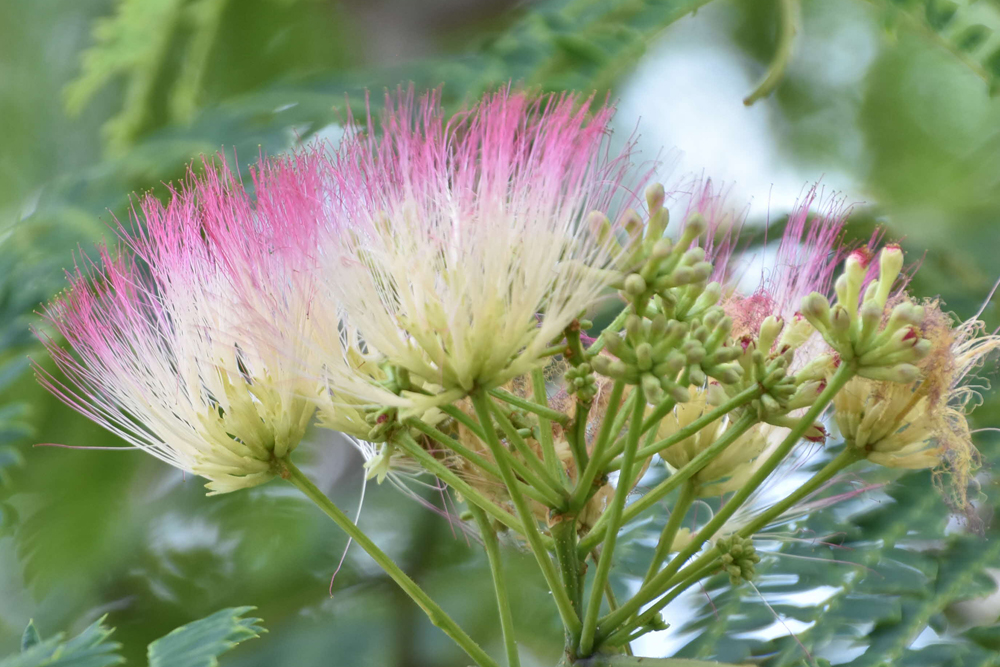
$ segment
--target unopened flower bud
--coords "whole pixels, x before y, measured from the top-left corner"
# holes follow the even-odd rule
[[[656,315],[651,321],[649,333],[650,340],[655,342],[664,337],[666,333],[668,325],[668,321],[662,313]]]
[[[784,325],[784,321],[782,317],[772,315],[764,319],[761,325],[758,340],[759,348],[765,352],[770,351],[775,341],[780,334]]]
[[[696,264],[692,267],[692,271],[693,277],[692,282],[699,283],[707,279],[712,273],[713,267],[710,263],[702,261]]]
[[[630,296],[634,298],[641,296],[647,290],[647,285],[642,276],[636,273],[632,273],[625,278],[624,285],[624,291]]]
[[[701,312],[715,305],[721,297],[722,291],[721,285],[717,282],[710,282],[704,289],[701,294],[696,300],[691,310],[696,314]]]
[[[875,380],[881,380],[906,384],[914,382],[920,378],[920,371],[916,366],[908,363],[901,363],[887,368],[883,367],[862,367],[859,371],[860,376]]]
[[[659,238],[654,244],[650,254],[650,259],[655,260],[661,260],[669,256],[672,250],[672,243],[669,238]]]
[[[713,369],[712,376],[722,384],[734,384],[738,382],[742,376],[742,370],[737,364],[724,364]]]
[[[663,395],[663,389],[660,380],[650,373],[644,373],[641,377],[641,384],[647,402],[658,403],[662,401]]]
[[[689,267],[681,266],[674,270],[672,277],[672,283],[677,286],[688,284],[695,281],[694,278],[695,275],[693,270]]]
[[[883,248],[880,257],[878,288],[875,298],[880,307],[884,308],[890,294],[893,285],[902,270],[904,259],[904,255],[899,245],[891,244]]]
[[[619,226],[625,229],[630,238],[636,238],[640,235],[643,227],[643,221],[636,211],[630,208],[624,211],[618,221]]]
[[[648,342],[644,342],[636,346],[635,350],[637,362],[637,366],[640,371],[649,371],[652,367],[652,347]]]
[[[685,224],[685,230],[684,235],[692,234],[692,240],[704,233],[707,228],[707,222],[700,212],[695,212],[689,216]]]
[[[649,212],[652,215],[658,212],[662,209],[665,199],[665,191],[664,186],[660,183],[654,183],[646,187],[645,196]]]
[[[805,317],[811,321],[818,328],[824,328],[829,326],[830,308],[828,299],[816,291],[803,298],[801,305],[801,311]]]
[[[688,364],[699,364],[704,359],[705,353],[704,347],[696,340],[689,340],[683,345],[682,352],[685,356]]]
[[[848,311],[842,304],[838,304],[834,308],[831,315],[831,330],[832,334],[838,337],[842,337],[846,336],[851,324],[850,316]]]
[[[778,351],[783,353],[789,350],[796,350],[801,346],[812,336],[815,331],[815,327],[800,313],[796,313],[792,319],[787,323],[783,330],[778,342]]]
[[[598,211],[592,211],[587,215],[585,223],[597,239],[598,243],[602,245],[612,239],[612,229],[610,221],[605,213]]]

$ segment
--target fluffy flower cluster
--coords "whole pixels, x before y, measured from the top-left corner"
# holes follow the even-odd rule
[[[809,191],[789,218],[781,239],[763,249],[775,259],[746,290],[748,254],[735,253],[741,218],[709,180],[696,182],[686,194],[651,185],[639,199],[646,178],[631,161],[631,144],[616,154],[609,149],[611,110],[570,95],[537,98],[502,90],[449,120],[433,95],[415,101],[411,93],[388,97],[380,122],[350,123],[339,146],[317,146],[254,168],[249,188],[223,162],[207,163],[163,204],[149,196],[139,202],[131,228],[119,227],[120,251],[105,249],[70,276],[71,287],[44,314],[73,352],[42,336],[65,380],[38,369],[42,382],[70,405],[125,439],[184,470],[206,477],[215,493],[256,485],[281,472],[281,461],[297,446],[317,409],[320,423],[362,441],[372,475],[422,468],[396,448],[400,432],[488,498],[506,505],[495,453],[481,441],[467,396],[501,389],[514,406],[538,400],[547,388],[524,384],[530,372],[555,368],[569,391],[549,392],[542,414],[560,414],[546,435],[532,407],[496,417],[519,480],[527,480],[540,519],[583,477],[593,486],[575,511],[583,530],[597,524],[613,493],[602,466],[623,452],[622,426],[602,428],[606,413],[625,421],[627,400],[644,400],[653,435],[671,443],[658,453],[676,470],[697,459],[741,419],[753,425],[693,478],[703,495],[737,488],[823,392],[839,363],[850,363],[860,374],[836,398],[837,421],[849,444],[884,466],[931,467],[943,460],[964,471],[973,457],[963,413],[969,395],[961,380],[998,344],[969,323],[955,330],[934,303],[914,305],[901,292],[902,253],[892,245],[882,251],[876,273],[869,248],[849,251],[838,244],[847,211],[840,200]],[[604,333],[601,352],[582,349],[578,318],[615,289],[628,305],[620,328]],[[687,437],[673,437],[713,409],[744,396],[735,408]],[[428,428],[472,455],[442,454],[428,438]],[[818,420],[801,434],[822,443],[827,431]],[[680,202],[681,222],[668,231],[671,205]],[[650,460],[635,461],[631,485]],[[846,257],[846,272],[835,282],[833,274]],[[596,447],[599,464],[583,470]],[[426,429],[410,429],[416,417]]]
[[[222,163],[208,163],[163,205],[150,195],[140,200],[130,229],[120,225],[118,253],[106,248],[70,277],[70,290],[47,307],[45,316],[76,354],[41,335],[66,380],[38,368],[41,381],[67,403],[131,443],[184,470],[209,478],[213,491],[226,491],[266,481],[278,461],[296,447],[318,404],[323,425],[364,438],[388,416],[372,412],[387,405],[416,412],[460,398],[475,387],[495,387],[547,361],[548,347],[605,289],[612,252],[582,220],[594,209],[605,212],[630,198],[628,186],[642,185],[629,159],[630,145],[616,155],[608,149],[610,108],[589,112],[592,100],[567,95],[537,99],[503,90],[447,122],[435,95],[389,97],[380,128],[352,123],[339,147],[319,146],[280,160],[265,160],[252,173],[252,192]]]
[[[297,333],[308,321],[309,289],[298,280],[294,266],[296,254],[279,245],[297,213],[310,206],[312,183],[294,163],[274,164],[253,173],[258,192],[270,193],[252,204],[246,191],[226,170],[209,172],[173,195],[166,207],[150,196],[140,202],[135,230],[120,229],[125,245],[116,255],[101,246],[97,263],[85,257],[70,278],[70,290],[46,309],[45,318],[76,352],[75,356],[44,335],[42,339],[66,380],[59,379],[36,365],[41,382],[65,402],[130,443],[179,468],[211,480],[208,487],[217,494],[259,484],[273,476],[273,463],[295,449],[314,413],[318,386],[294,371],[286,360],[305,351]],[[278,311],[282,318],[254,317],[254,312],[269,316]]]

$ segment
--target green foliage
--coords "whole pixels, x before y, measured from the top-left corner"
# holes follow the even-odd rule
[[[207,617],[180,627],[148,645],[149,667],[219,667],[218,656],[229,651],[243,641],[257,637],[264,631],[257,618],[242,618],[254,607],[239,607],[221,610]],[[107,667],[124,663],[125,659],[119,654],[120,644],[109,640],[113,630],[105,627],[103,617],[74,638],[66,640],[61,633],[45,640],[41,639],[33,622],[29,622],[23,634],[21,652],[0,661],[0,667]]]
[[[108,639],[114,630],[104,627],[102,618],[90,626],[77,636],[66,641],[62,633],[41,641],[37,641],[37,632],[35,643],[26,645],[23,651],[0,661],[0,667],[109,667],[124,663],[124,659],[117,653],[120,645]],[[28,629],[34,628],[29,624]]]
[[[1000,92],[1000,7],[996,3],[973,0],[881,0],[885,6],[887,28],[894,29],[898,23],[916,29],[953,54],[988,84],[991,93]]]
[[[148,649],[149,667],[218,667],[218,656],[245,640],[258,637],[264,630],[258,624],[261,619],[251,618],[241,618],[254,607],[240,607],[222,610],[210,616],[177,629],[164,637],[153,642]]]
[[[93,44],[83,53],[79,76],[64,90],[66,108],[72,114],[78,114],[101,92],[113,82],[122,81],[121,108],[102,128],[111,152],[121,153],[141,135],[164,125],[190,123],[204,102],[212,80],[213,60],[223,60],[233,32],[246,41],[268,40],[271,60],[281,54],[275,52],[275,40],[287,40],[290,36],[274,32],[276,27],[288,23],[289,15],[319,14],[319,9],[294,7],[301,0],[265,0],[235,3],[230,0],[118,0],[114,14],[94,21]],[[324,26],[323,15],[310,17],[315,29],[295,29],[298,68],[307,67],[312,56],[302,44],[321,40],[325,45],[320,60],[328,64],[347,59],[344,32],[333,20]],[[270,75],[266,63],[257,63],[237,48],[236,56],[243,59],[241,68],[254,69],[253,82],[258,83]],[[261,35],[259,26],[245,18],[256,16],[272,24]],[[323,37],[310,31],[326,27]]]

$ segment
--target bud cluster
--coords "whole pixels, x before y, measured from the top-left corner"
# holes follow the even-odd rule
[[[903,266],[903,250],[892,244],[883,249],[880,255],[878,277],[864,286],[871,256],[867,249],[859,249],[851,253],[845,263],[845,270],[835,283],[836,301],[832,308],[826,297],[814,292],[803,299],[802,313],[844,361],[854,362],[860,376],[871,379],[908,383],[917,379],[921,373],[915,364],[929,353],[932,344],[921,336],[919,327],[924,317],[923,308],[904,299],[890,307],[890,294]]]
[[[735,586],[754,577],[756,573],[755,565],[760,562],[760,557],[756,551],[751,538],[744,538],[738,535],[719,538],[716,542],[716,547],[721,555],[720,559],[723,568],[729,575],[731,584]]]

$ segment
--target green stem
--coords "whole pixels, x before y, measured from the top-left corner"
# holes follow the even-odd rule
[[[597,623],[600,612],[603,591],[609,575],[618,533],[620,528],[625,501],[631,490],[631,479],[632,465],[637,451],[644,410],[646,405],[641,385],[635,388],[635,399],[628,437],[623,456],[624,461],[612,502],[604,514],[609,517],[603,546],[596,570],[582,628],[579,649],[580,655],[587,656],[593,652]]]
[[[577,471],[584,471],[589,462],[589,458],[587,450],[586,431],[590,409],[591,405],[577,400],[572,430],[567,433],[569,437],[572,452]]]
[[[284,468],[282,476],[287,479],[324,512],[380,566],[425,613],[433,624],[441,629],[450,637],[481,667],[498,667],[497,663],[442,610],[411,578],[407,575],[345,514],[331,501],[290,461],[284,460],[282,464]]]
[[[626,623],[618,630],[606,639],[604,643],[609,646],[616,646],[626,641],[632,641],[655,629],[648,625],[655,615],[659,614],[661,610],[686,590],[710,574],[715,566],[709,566],[698,569],[682,580],[668,592],[664,595],[652,606],[636,618]]]
[[[587,354],[590,356],[596,355],[604,348],[606,336],[617,333],[624,325],[626,319],[631,311],[628,307],[625,307],[607,327],[602,332],[595,340],[587,350]]]
[[[613,590],[610,580],[605,585],[605,597],[610,611],[616,610],[619,606],[619,604]],[[633,654],[630,643],[626,641],[623,643],[622,647],[628,656],[632,656]]]
[[[840,472],[855,462],[864,458],[864,453],[855,448],[848,446],[836,457],[830,461],[811,478],[794,492],[762,513],[753,521],[742,528],[737,532],[743,537],[747,537],[756,533],[803,499],[814,492]]]
[[[525,529],[525,536],[529,543],[552,595],[565,628],[570,633],[579,632],[580,622],[565,589],[560,582],[545,546],[535,518],[528,504],[517,485],[517,480],[504,453],[502,444],[493,428],[490,416],[490,398],[481,390],[477,390],[470,395],[476,413],[485,432],[485,441],[493,453],[509,493]]]
[[[499,544],[496,533],[487,516],[482,510],[474,505],[470,504],[469,508],[479,528],[490,567],[495,591],[500,621],[500,625],[503,638],[509,667],[519,667],[520,663],[512,618],[504,576]]]
[[[585,469],[578,479],[576,488],[570,504],[571,509],[575,511],[581,510],[593,493],[593,483],[600,469],[600,463],[603,457],[603,453],[611,438],[613,424],[617,417],[624,389],[624,382],[620,380],[615,380],[609,399],[607,410],[603,418],[602,424],[589,460]]]
[[[507,438],[521,456],[533,474],[529,484],[546,494],[550,499],[546,504],[553,508],[563,509],[568,501],[568,493],[549,474],[543,463],[536,453],[530,447],[511,422],[496,403],[490,400],[490,406],[494,416]],[[516,457],[506,449],[512,460],[512,464]]]
[[[753,521],[742,528],[736,533],[743,537],[750,537],[779,517],[796,504],[815,491],[840,472],[855,462],[864,458],[863,453],[855,448],[848,447],[826,465],[804,484],[791,494],[764,511]],[[714,560],[718,554],[713,550],[706,553],[678,573],[677,578],[682,578],[699,567],[704,566]]]
[[[662,532],[654,553],[648,570],[642,583],[647,584],[659,571],[670,550],[677,533],[688,510],[697,496],[698,484],[689,479],[681,487],[679,496],[676,503],[672,509],[669,519]]]
[[[834,397],[853,376],[855,372],[854,364],[843,360],[827,386],[807,412],[797,423],[785,439],[765,462],[697,534],[690,544],[674,557],[668,566],[617,611],[602,620],[606,627],[613,628],[660,594],[664,587],[691,556],[698,551],[703,543],[712,537],[779,465],[826,408]],[[703,559],[714,553],[714,549],[701,558]]]
[[[551,425],[550,421],[539,414],[539,441],[543,454],[543,459],[547,469],[553,477],[561,480],[565,484],[569,481],[565,469],[561,464],[555,450]],[[531,373],[533,388],[534,400],[536,404],[548,407],[548,402],[546,384],[543,370],[539,368],[534,368]]]
[[[427,470],[454,489],[468,502],[481,508],[496,520],[521,534],[526,535],[527,531],[523,523],[473,488],[453,471],[424,450],[412,437],[405,433],[399,431],[394,438],[394,443],[416,460]]]
[[[485,433],[478,423],[463,411],[455,405],[450,404],[440,406],[441,411],[447,414],[455,420],[463,425],[468,429],[482,441],[485,442]]]
[[[436,442],[456,452],[461,457],[469,461],[497,480],[498,484],[502,482],[498,468],[490,461],[439,430],[416,418],[406,419],[406,425],[413,427]],[[534,500],[544,504],[552,502],[552,495],[547,496],[533,486],[521,483],[522,491]]]
[[[690,479],[713,459],[733,443],[756,423],[755,415],[745,415],[728,429],[720,438],[669,477],[628,506],[624,511],[623,523],[627,523],[642,512],[654,505],[683,483]],[[607,522],[602,521],[603,515],[594,525],[591,530],[580,542],[580,549],[591,548],[600,541]]]
[[[544,504],[562,503],[562,492],[554,492],[523,463],[515,457],[509,456],[509,460],[517,475],[527,483],[521,485],[522,491],[535,500]],[[446,405],[439,408],[444,412],[463,425],[481,441],[485,443],[486,437],[481,425],[454,405]],[[424,431],[437,441],[437,436]],[[449,443],[441,442],[450,447]]]
[[[625,400],[614,420],[611,431],[610,436],[612,440],[616,438],[624,426],[625,421],[631,413],[632,408],[635,400],[635,393],[633,390]],[[601,462],[600,469],[606,469],[612,460],[620,454],[624,447],[626,439],[622,438],[607,448],[603,461]]]
[[[502,389],[497,388],[489,390],[489,394],[505,402],[532,413],[565,426],[570,422],[570,417],[559,411],[533,401],[522,398],[515,395]]]
[[[738,408],[758,398],[764,392],[760,385],[757,384],[741,392],[726,402],[703,415],[694,421],[663,440],[655,442],[640,449],[637,456],[641,459],[655,454],[676,444],[697,433],[713,422],[723,417]],[[653,425],[652,414],[644,425],[644,430]]]

